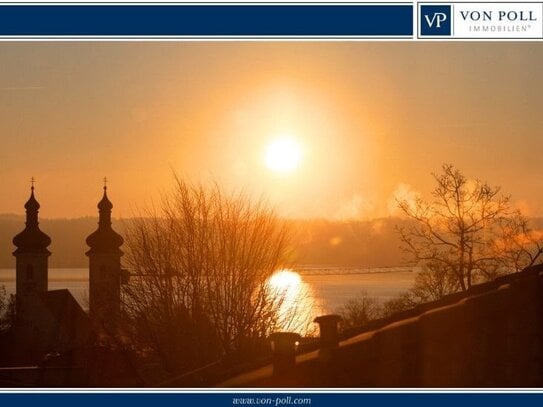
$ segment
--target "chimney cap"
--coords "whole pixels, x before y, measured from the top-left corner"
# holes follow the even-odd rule
[[[340,322],[343,318],[339,315],[335,314],[327,314],[329,315],[324,315],[316,317],[313,322],[320,324],[321,323],[336,323]]]

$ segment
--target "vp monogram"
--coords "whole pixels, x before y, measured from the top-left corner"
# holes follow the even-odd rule
[[[423,36],[449,36],[451,32],[452,15],[451,14],[451,5],[439,4],[427,5],[425,4],[420,6],[420,14],[421,18],[419,23],[420,25],[420,34]]]
[[[442,23],[444,23],[447,19],[447,14],[442,12],[434,12],[432,16],[428,15],[424,15],[424,17],[429,27],[433,27],[435,23],[436,28],[441,28]]]

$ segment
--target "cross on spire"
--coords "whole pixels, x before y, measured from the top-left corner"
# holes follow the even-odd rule
[[[107,181],[108,183],[107,177],[105,177],[103,178],[104,186],[104,190],[108,189],[107,188]]]
[[[32,175],[30,182],[31,182],[31,190],[34,190],[35,179]]]

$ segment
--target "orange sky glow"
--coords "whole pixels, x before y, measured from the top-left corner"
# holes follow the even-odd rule
[[[453,43],[275,42],[72,43],[0,43],[0,106],[0,213],[22,213],[32,176],[36,177],[36,190],[44,217],[74,217],[95,215],[104,176],[108,177],[115,216],[130,217],[137,208],[160,200],[160,194],[172,184],[172,170],[194,181],[216,180],[232,191],[242,188],[259,197],[265,196],[283,216],[364,219],[395,214],[394,196],[408,197],[428,193],[432,185],[431,173],[447,161],[455,164],[470,177],[477,177],[502,186],[529,215],[543,215],[543,183],[539,157],[543,147],[543,121],[539,112],[543,103],[543,85],[539,69],[543,61],[543,49],[535,43]],[[265,152],[276,140],[287,137],[296,145],[295,161],[287,171],[275,170]]]

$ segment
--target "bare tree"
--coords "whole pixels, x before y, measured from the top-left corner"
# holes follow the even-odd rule
[[[531,246],[527,244],[526,236],[536,239],[527,227],[527,223],[518,212],[512,209],[509,196],[501,194],[500,189],[478,180],[470,181],[457,169],[448,163],[442,166],[442,173],[434,176],[437,185],[433,191],[431,201],[425,201],[419,197],[414,202],[400,201],[399,207],[407,217],[415,221],[412,226],[398,228],[404,248],[414,263],[425,265],[425,273],[420,279],[418,296],[422,298],[436,299],[450,292],[469,289],[474,283],[491,279],[498,275],[510,271],[511,263],[518,269],[536,261],[541,252],[541,247],[534,242]]]
[[[447,268],[442,268],[438,262],[431,262],[431,261],[424,264],[421,271],[416,275],[414,284],[408,293],[412,303],[423,303],[438,300],[446,295],[459,291],[459,282],[455,275],[449,272]]]
[[[5,287],[3,285],[1,286],[0,287],[0,332],[1,332],[5,329],[5,325],[7,309],[7,303]]]
[[[13,323],[15,315],[15,297],[13,294],[9,296],[6,293],[5,286],[1,285],[0,288],[0,333],[9,329]]]
[[[521,211],[515,211],[511,217],[501,219],[499,223],[499,231],[501,238],[496,240],[493,247],[496,253],[502,260],[506,268],[513,270],[518,271],[541,262],[543,250],[542,232],[531,228],[528,219],[519,212]]]
[[[199,185],[191,185],[176,176],[174,190],[165,196],[161,208],[144,211],[128,228],[127,239],[129,268],[133,276],[124,291],[124,307],[140,339],[173,371],[182,371],[222,358],[238,361],[252,357],[265,342],[264,340],[277,323],[277,313],[281,300],[273,296],[267,286],[267,279],[287,262],[287,227],[262,201],[252,202],[246,194],[226,195],[216,184],[209,188]]]
[[[342,323],[344,328],[357,327],[363,326],[374,320],[379,318],[382,316],[383,310],[381,305],[378,299],[374,297],[370,297],[366,292],[362,292],[360,295],[347,301],[343,307],[339,310],[339,314],[342,318]]]
[[[406,292],[403,292],[388,300],[383,303],[382,309],[382,313],[383,317],[389,317],[397,313],[411,309],[416,306],[419,302],[411,290]]]

